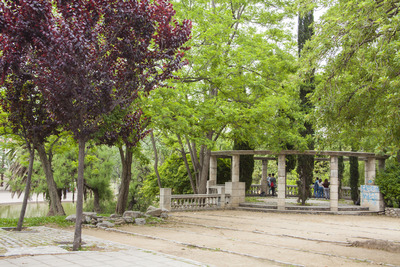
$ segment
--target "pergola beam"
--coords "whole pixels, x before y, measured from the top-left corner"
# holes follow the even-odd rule
[[[269,150],[229,150],[225,151],[212,151],[211,154],[219,157],[221,156],[244,155],[306,155],[329,156],[345,156],[362,157],[366,157],[366,158],[370,157],[381,158],[374,154],[376,153],[363,152],[341,151],[323,151],[307,150],[303,151],[297,150],[283,150],[278,152]],[[382,158],[387,158],[386,156],[382,156]]]

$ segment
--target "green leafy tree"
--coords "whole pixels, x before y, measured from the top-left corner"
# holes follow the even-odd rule
[[[139,141],[143,139],[149,132],[146,128],[150,122],[144,115],[140,108],[133,104],[129,109],[123,110],[117,109],[109,116],[105,116],[104,124],[101,130],[99,131],[97,139],[100,143],[109,145],[110,146],[114,145],[118,147],[120,157],[121,157],[122,168],[121,177],[121,183],[119,187],[118,197],[115,212],[122,215],[127,207],[130,184],[132,177],[132,167],[134,154],[137,152]]]
[[[398,26],[400,21],[398,1],[385,0],[381,1],[363,0],[354,2],[350,1],[317,1],[316,4],[324,5],[328,9],[315,26],[315,34],[312,40],[308,43],[309,51],[302,61],[305,74],[312,69],[318,70],[319,76],[319,82],[313,95],[312,100],[315,106],[315,121],[319,128],[324,128],[323,136],[333,140],[343,139],[347,145],[359,144],[364,150],[397,153],[400,147],[400,120],[398,104],[400,100],[398,92],[400,81],[398,73],[400,44]]]
[[[283,81],[296,71],[295,58],[291,54],[292,50],[291,33],[285,30],[283,19],[286,15],[284,7],[289,1],[274,1],[270,2],[260,1],[189,1],[185,0],[175,2],[177,16],[188,18],[193,21],[193,36],[189,44],[192,49],[186,53],[189,63],[180,73],[181,79],[173,84],[175,88],[166,88],[155,91],[151,98],[151,108],[150,112],[154,125],[175,143],[180,143],[179,149],[191,155],[191,161],[195,172],[193,178],[198,193],[205,193],[209,169],[210,153],[220,138],[228,138],[233,140],[235,136],[252,135],[256,145],[278,150],[282,148],[281,142],[289,140],[297,144],[298,136],[297,129],[299,125],[297,121],[303,119],[299,115],[295,92],[296,88]],[[297,120],[292,124],[289,116]]]

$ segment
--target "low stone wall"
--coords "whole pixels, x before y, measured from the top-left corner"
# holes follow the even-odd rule
[[[386,207],[385,210],[385,214],[386,216],[395,217],[399,217],[400,219],[400,208],[392,208]]]

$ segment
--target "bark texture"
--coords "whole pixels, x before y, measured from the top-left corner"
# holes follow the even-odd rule
[[[48,216],[61,215],[65,215],[65,214],[61,201],[61,197],[58,192],[56,184],[54,180],[53,172],[51,168],[51,165],[46,152],[43,144],[40,144],[36,146],[42,166],[42,167],[44,171],[48,188],[50,201],[49,206],[49,211],[47,215]]]
[[[77,186],[77,190],[76,213],[76,219],[74,236],[73,247],[73,251],[77,251],[81,247],[82,223],[83,211],[83,207],[84,173],[84,168],[85,150],[85,146],[86,140],[80,137],[78,141],[79,143],[78,169]]]
[[[117,199],[116,213],[119,214],[123,214],[126,209],[128,202],[129,189],[129,185],[131,180],[132,172],[131,174],[131,169],[133,158],[133,154],[132,150],[127,147],[125,153],[122,147],[119,148],[122,163],[122,167],[121,182],[119,189],[118,200]]]
[[[33,169],[34,155],[34,149],[30,148],[28,148],[30,154],[29,159],[29,164],[27,178],[26,184],[24,197],[21,210],[19,219],[18,221],[16,230],[21,232],[27,205],[27,204],[30,192],[31,182],[32,173]]]

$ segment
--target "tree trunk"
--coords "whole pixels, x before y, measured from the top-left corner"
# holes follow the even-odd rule
[[[27,204],[30,192],[31,180],[33,168],[34,156],[34,149],[29,146],[31,145],[28,145],[29,155],[30,153],[29,160],[29,164],[27,178],[25,190],[25,193],[21,210],[19,219],[18,221],[16,230],[21,232],[27,205]]]
[[[78,167],[77,188],[76,214],[76,218],[74,238],[73,245],[73,251],[77,251],[81,246],[82,225],[83,209],[83,204],[84,170],[85,147],[86,140],[82,137],[78,139],[79,145]]]
[[[308,155],[298,155],[298,164],[297,171],[299,175],[298,185],[299,193],[298,202],[301,202],[302,205],[305,205],[307,199],[311,196],[310,185],[312,184],[313,180],[314,158],[314,156]]]
[[[63,207],[61,203],[61,197],[59,194],[55,181],[54,182],[53,172],[51,168],[50,161],[48,160],[44,145],[45,144],[37,144],[36,148],[38,152],[45,175],[49,193],[50,201],[49,206],[50,204],[49,211],[47,215],[48,216],[61,215],[65,215],[65,213]]]
[[[119,148],[121,157],[122,167],[121,184],[119,190],[118,198],[117,202],[116,211],[117,214],[123,214],[127,206],[129,191],[129,186],[131,179],[131,173],[133,154],[132,150],[128,147],[126,147],[126,151],[125,155],[122,147]]]
[[[211,151],[207,146],[203,145],[201,151],[201,159],[200,164],[201,166],[199,178],[199,184],[197,185],[198,189],[198,194],[206,194],[207,192],[207,182],[209,171],[209,167],[210,161]]]
[[[151,136],[152,144],[154,152],[155,157],[154,168],[157,178],[158,185],[160,189],[162,188],[161,179],[158,170],[158,155],[157,151],[156,144],[154,136],[153,131],[150,132]]]
[[[195,195],[196,193],[197,195],[197,189],[193,179],[192,173],[189,166],[186,156],[186,152],[185,152],[183,144],[181,138],[179,134],[177,134],[178,141],[180,145],[180,151],[182,158],[184,161],[185,165],[188,175],[192,189]]]
[[[98,189],[93,189],[92,187],[91,191],[92,190],[94,197],[94,210],[96,213],[100,213],[101,212],[100,201],[99,193]]]
[[[196,186],[198,186],[200,182],[200,169],[201,167],[197,157],[196,143],[194,142],[190,143],[189,139],[186,136],[186,140],[190,155],[195,177],[196,182]]]

